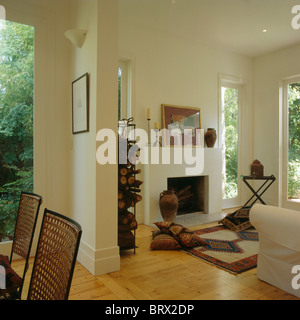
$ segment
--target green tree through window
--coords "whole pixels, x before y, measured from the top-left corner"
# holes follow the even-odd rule
[[[0,31],[0,242],[1,240],[1,234],[9,235],[13,234],[20,193],[22,191],[33,192],[33,96],[34,74],[34,27],[7,21],[1,22]]]
[[[300,83],[293,83],[288,86],[288,121],[289,125],[288,132],[289,136],[288,141],[288,199],[300,199]]]
[[[223,106],[225,126],[225,162],[224,185],[224,194],[223,199],[228,199],[232,198],[237,197],[238,193],[238,128],[239,114],[238,116],[239,108],[239,96],[238,89],[231,88],[227,88],[223,87],[222,89],[223,101],[224,105]]]

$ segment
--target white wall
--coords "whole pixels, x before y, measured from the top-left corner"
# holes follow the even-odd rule
[[[271,188],[267,192],[265,198],[267,203],[277,205],[281,199],[280,188],[282,184],[282,180],[280,180],[280,176],[282,153],[281,155],[282,147],[281,136],[280,129],[281,131],[279,89],[282,81],[286,78],[300,74],[300,46],[298,45],[274,53],[259,57],[254,60],[254,106],[253,121],[254,156],[261,161],[264,166],[264,171],[266,175],[274,174],[277,180]]]
[[[117,77],[118,63],[118,0],[98,0],[98,23],[97,70],[98,77],[97,86],[97,104],[96,127],[97,132],[103,128],[107,128],[117,132],[118,107],[118,81]],[[118,174],[117,165],[110,164],[102,165],[97,164],[96,169],[96,232],[96,242],[97,246],[96,259],[96,274],[104,273],[118,270],[120,266],[119,248],[117,245],[118,236],[117,235],[118,211],[117,204]],[[93,157],[96,157],[94,152]]]
[[[71,20],[68,29],[83,29],[88,30],[84,45],[80,48],[76,48],[68,41],[71,59],[70,62],[71,72],[69,80],[71,89],[71,82],[78,78],[87,72],[89,73],[89,110],[90,114],[89,125],[90,129],[89,132],[73,135],[69,134],[70,140],[72,144],[71,149],[71,159],[70,163],[71,179],[70,183],[71,193],[71,206],[74,217],[82,225],[83,231],[81,248],[95,248],[95,233],[96,231],[94,227],[96,218],[95,215],[95,202],[96,184],[95,175],[96,169],[95,162],[91,155],[94,151],[95,145],[95,136],[96,128],[94,119],[96,114],[96,84],[97,74],[96,70],[97,62],[97,5],[96,1],[74,1],[71,10]],[[92,268],[93,262],[89,262]],[[87,249],[82,250],[87,251]]]
[[[134,112],[135,122],[139,128],[147,129],[146,110],[151,107],[151,127],[157,121],[161,126],[161,104],[169,104],[182,106],[197,107],[201,108],[201,125],[205,130],[209,127],[216,128],[218,134],[218,110],[219,106],[218,85],[219,73],[242,79],[246,85],[246,103],[243,107],[242,129],[244,138],[242,143],[244,150],[242,162],[247,174],[249,164],[252,160],[251,122],[252,94],[252,60],[246,57],[215,49],[185,38],[159,32],[155,28],[147,29],[131,24],[120,8],[119,29],[119,44],[120,56],[132,57],[134,68]],[[143,222],[143,202],[137,204],[137,216],[139,222]],[[158,197],[162,190],[157,190]]]
[[[117,1],[91,0],[75,0],[72,4],[70,29],[84,29],[88,30],[85,42],[82,48],[76,48],[70,44],[71,48],[71,77],[70,82],[87,72],[89,73],[90,90],[89,94],[90,100],[90,127],[89,132],[74,135],[70,138],[72,142],[71,155],[71,179],[70,183],[71,193],[71,206],[74,217],[83,226],[83,233],[79,255],[79,261],[94,274],[100,274],[117,270],[120,268],[119,251],[117,244],[117,168],[113,165],[97,165],[96,160],[96,133],[102,128],[110,128],[117,131],[117,64],[118,60],[117,39]]]

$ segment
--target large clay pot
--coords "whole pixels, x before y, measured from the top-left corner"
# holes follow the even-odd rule
[[[204,138],[207,146],[209,148],[213,148],[217,138],[216,130],[212,128],[208,128],[206,133],[205,134]]]
[[[178,208],[178,199],[175,191],[171,190],[166,190],[162,192],[161,191],[160,196],[159,205],[162,217],[165,222],[173,222],[175,219],[177,214]]]

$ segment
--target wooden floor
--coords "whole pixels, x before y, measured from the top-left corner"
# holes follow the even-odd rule
[[[152,251],[150,248],[152,227],[140,225],[137,230],[137,249],[135,255],[132,250],[121,253],[121,270],[100,276],[93,276],[81,265],[77,263],[74,274],[69,299],[74,300],[196,300],[254,300],[293,300],[298,298],[257,279],[255,269],[236,276],[200,260],[182,251]],[[29,279],[26,279],[22,299],[26,299]],[[200,226],[205,228],[214,224]]]

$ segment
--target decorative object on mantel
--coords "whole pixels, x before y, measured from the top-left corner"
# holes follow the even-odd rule
[[[126,150],[122,150],[119,152],[126,152],[127,164],[118,164],[118,175],[119,179],[118,188],[118,244],[121,250],[134,249],[135,253],[135,231],[137,228],[137,222],[135,218],[136,214],[136,204],[142,200],[142,196],[137,193],[141,192],[140,185],[144,182],[136,179],[136,174],[142,173],[140,169],[136,169],[135,160],[137,159],[128,158],[128,150],[134,147],[136,142],[135,140],[127,140],[127,130],[129,126],[135,128],[135,124],[132,124],[133,118],[130,118],[119,123],[119,142],[122,142],[122,139],[126,140],[127,146]],[[123,154],[119,155],[119,159],[124,159]]]
[[[250,175],[257,178],[262,178],[264,175],[264,168],[262,164],[261,164],[259,160],[255,159],[251,165],[251,173]]]
[[[175,219],[177,214],[178,208],[178,198],[176,192],[172,190],[166,190],[160,193],[159,205],[162,217],[165,222],[173,222]]]
[[[162,146],[160,141],[158,140],[160,139],[159,136],[159,131],[160,131],[158,122],[155,122],[154,125],[154,129],[153,129],[155,132],[155,142],[153,143],[153,147]]]
[[[217,137],[216,130],[213,128],[208,128],[206,132],[204,137],[206,144],[208,148],[213,148],[215,144]]]

